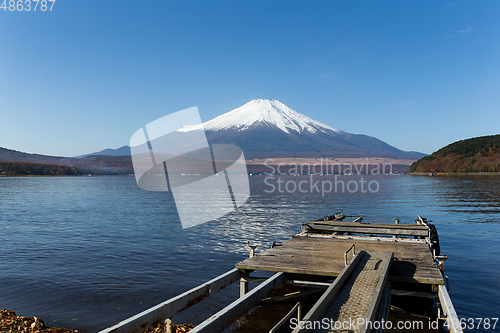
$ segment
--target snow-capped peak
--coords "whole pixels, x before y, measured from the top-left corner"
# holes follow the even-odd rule
[[[332,131],[341,132],[341,131],[314,120],[306,116],[295,111],[279,101],[272,99],[255,99],[233,110],[204,123],[203,128],[209,131],[217,131],[225,129],[232,129],[243,130],[256,125],[264,125],[275,126],[287,133],[291,131],[302,132]],[[194,126],[185,126],[179,131],[189,131],[195,129]]]

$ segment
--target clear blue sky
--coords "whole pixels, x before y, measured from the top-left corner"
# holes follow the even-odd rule
[[[401,149],[430,153],[447,144],[465,138],[500,133],[500,1],[494,1],[265,1],[71,0],[56,0],[52,12],[12,12],[0,10],[0,146],[21,151],[55,155],[73,156],[128,144],[131,135],[143,125],[167,114],[197,105],[204,122],[256,98],[273,98],[314,119],[348,132],[371,135]]]

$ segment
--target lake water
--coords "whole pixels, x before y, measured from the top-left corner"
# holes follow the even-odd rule
[[[264,176],[251,176],[251,197],[241,210],[209,223],[182,230],[172,197],[166,193],[143,191],[137,187],[134,177],[124,176],[98,177],[60,177],[0,178],[0,307],[15,310],[18,315],[42,317],[49,325],[64,326],[86,332],[97,331],[146,309],[233,268],[235,263],[249,256],[245,245],[248,240],[259,245],[258,250],[269,248],[272,240],[286,240],[294,233],[299,233],[301,224],[341,210],[348,214],[365,216],[365,222],[391,222],[397,217],[403,222],[412,223],[417,213],[433,221],[439,232],[442,252],[449,256],[444,269],[450,280],[450,293],[459,317],[500,317],[500,176],[467,176],[445,177],[409,176],[364,176],[366,181],[377,181],[378,192],[332,193],[269,192],[271,187],[264,182]],[[226,303],[237,293],[238,285],[223,292],[205,306],[196,308],[179,320],[196,323],[198,318]],[[360,176],[341,176],[341,180],[360,182]],[[281,180],[295,182],[308,177],[289,177]]]

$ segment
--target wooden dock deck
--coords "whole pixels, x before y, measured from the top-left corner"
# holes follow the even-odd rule
[[[407,241],[390,238],[386,240],[371,240],[362,238],[339,236],[319,236],[302,234],[283,242],[281,246],[277,246],[258,255],[240,262],[235,265],[239,270],[256,270],[337,277],[344,267],[344,254],[354,243],[356,251],[361,250],[371,252],[393,253],[394,257],[389,274],[389,281],[418,283],[439,285],[444,284],[443,277],[433,258],[428,245],[422,240]]]
[[[310,232],[325,232],[348,233],[355,233],[375,235],[411,236],[418,237],[428,237],[428,229],[425,225],[419,224],[398,224],[376,223],[363,223],[357,222],[335,221],[314,221],[306,224],[306,229]]]
[[[272,248],[255,255],[255,246],[246,245],[250,250],[250,258],[235,264],[235,268],[220,276],[102,331],[101,333],[139,333],[158,324],[235,282],[240,280],[240,297],[193,328],[192,333],[213,333],[222,332],[242,316],[264,301],[270,293],[278,292],[274,299],[290,301],[290,297],[307,297],[311,304],[306,306],[310,309],[305,316],[301,316],[301,302],[296,303],[287,315],[272,327],[269,332],[275,332],[296,313],[300,322],[311,322],[317,319],[328,318],[338,322],[351,318],[383,319],[388,317],[391,295],[410,295],[406,297],[422,297],[436,301],[435,307],[442,308],[452,332],[463,332],[457,324],[457,316],[444,284],[443,273],[439,266],[447,257],[439,254],[439,241],[435,227],[418,215],[417,224],[399,224],[397,218],[394,224],[370,223],[360,223],[361,217],[351,222],[342,221],[347,216],[337,214],[303,225],[303,232],[279,244],[273,243]],[[278,290],[284,285],[314,289],[303,293],[299,291],[281,295]],[[265,278],[253,275],[255,271],[269,271],[274,273],[271,277]],[[298,327],[292,333],[306,333],[312,330]],[[372,330],[364,326],[354,332],[366,333]],[[325,290],[319,299],[308,296]],[[255,288],[249,289],[249,282],[260,282]]]

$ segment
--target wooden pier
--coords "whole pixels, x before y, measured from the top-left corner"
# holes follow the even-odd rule
[[[402,296],[430,299],[436,308],[441,309],[436,318],[447,321],[451,332],[461,332],[457,317],[445,286],[442,269],[446,256],[440,255],[437,234],[434,227],[418,215],[417,224],[400,224],[374,223],[361,223],[361,216],[352,222],[343,221],[347,216],[337,213],[320,221],[314,221],[303,225],[303,232],[280,244],[273,243],[272,248],[255,255],[255,246],[248,245],[251,257],[236,264],[234,269],[210,281],[141,313],[101,332],[102,333],[121,332],[140,333],[174,315],[236,281],[240,280],[240,297],[223,309],[208,318],[189,332],[222,332],[244,314],[267,299],[270,293],[278,294],[283,285],[292,285],[296,287],[317,288],[305,292],[299,291],[271,298],[282,300],[290,300],[307,297],[311,304],[306,314],[302,316],[302,303],[296,303],[285,317],[269,326],[266,332],[275,332],[282,326],[287,325],[293,333],[346,331],[308,326],[307,323],[321,322],[326,319],[336,323],[364,319],[364,324],[358,325],[352,332],[384,332],[371,327],[367,322],[387,320],[390,312],[391,295],[397,298]],[[264,278],[255,274],[264,271],[273,272],[271,278]],[[294,328],[289,324],[295,316],[299,325]],[[250,290],[249,282],[261,282]]]
[[[389,237],[368,239],[364,237],[329,235],[302,234],[284,242],[280,245],[265,251],[259,255],[236,264],[236,269],[254,271],[253,270],[337,277],[344,267],[344,253],[354,244],[357,251],[362,250],[371,253],[375,252],[384,253],[393,253],[394,257],[389,275],[389,280],[394,281],[433,284],[444,284],[443,275],[436,264],[425,240],[407,240]]]

